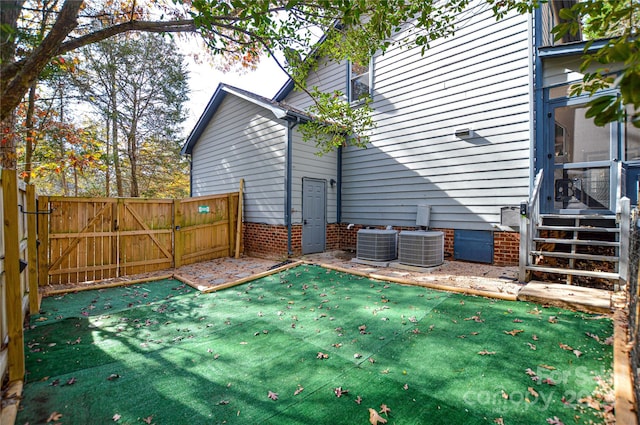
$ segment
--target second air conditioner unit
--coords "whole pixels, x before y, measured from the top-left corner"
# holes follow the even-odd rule
[[[444,263],[444,236],[443,232],[435,231],[403,231],[399,233],[398,261],[402,264],[423,267],[433,267]]]

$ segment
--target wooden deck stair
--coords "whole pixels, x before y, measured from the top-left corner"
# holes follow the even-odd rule
[[[536,248],[530,252],[534,262],[526,267],[527,271],[535,274],[537,280],[553,281],[568,284],[573,284],[576,276],[597,279],[605,283],[613,290],[617,290],[619,278],[620,230],[615,216],[587,215],[565,215],[548,214],[540,216],[542,225],[537,226],[533,240]]]

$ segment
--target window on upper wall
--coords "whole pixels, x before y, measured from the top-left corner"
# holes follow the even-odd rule
[[[627,116],[624,124],[625,128],[624,135],[624,159],[627,161],[640,161],[640,129],[634,126],[631,121],[632,112],[632,108],[629,104],[627,107]]]
[[[356,103],[363,100],[363,99],[372,95],[372,59],[365,65],[361,65],[355,62],[348,62],[348,78],[349,82],[348,93],[348,99],[350,103]]]

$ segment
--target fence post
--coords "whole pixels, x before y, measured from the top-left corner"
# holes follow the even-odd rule
[[[39,301],[38,284],[37,241],[37,216],[35,186],[29,183],[26,187],[26,211],[30,213],[27,216],[27,252],[29,295],[29,310],[31,314],[36,314],[39,310],[40,305]]]
[[[227,209],[228,231],[228,236],[227,240],[228,246],[228,251],[227,256],[230,257],[233,255],[233,247],[235,246],[236,226],[234,218],[234,210],[233,193],[227,193]]]
[[[619,265],[618,263],[619,271],[619,283],[622,290],[628,282],[629,266],[629,259],[630,251],[629,249],[630,235],[631,215],[630,198],[624,197],[619,200],[619,207],[620,243],[618,255],[619,257]]]
[[[238,194],[237,223],[235,246],[235,257],[236,259],[240,257],[240,251],[242,239],[242,230],[243,218],[242,214],[243,208],[243,201],[244,181],[243,177],[240,180],[240,185]]]
[[[8,351],[9,382],[20,381],[24,379],[25,369],[23,323],[22,302],[22,294],[20,276],[20,250],[18,214],[18,198],[17,175],[16,170],[2,169],[2,176],[3,200],[5,258],[4,262],[5,272],[6,312],[9,342],[7,347]]]
[[[38,215],[38,229],[37,233],[39,238],[40,243],[37,248],[38,252],[38,286],[45,286],[49,284],[49,228],[50,214],[43,214],[49,211],[49,196],[42,196],[37,200],[38,208],[38,212],[43,213]]]
[[[182,200],[174,199],[173,208],[173,233],[174,235],[173,240],[174,246],[173,250],[174,262],[174,266],[172,267],[179,268],[182,264],[182,257],[184,253],[184,242],[183,235],[181,230],[183,223]]]

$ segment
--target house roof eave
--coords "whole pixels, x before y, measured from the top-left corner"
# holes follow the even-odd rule
[[[227,94],[230,94],[268,110],[273,113],[276,119],[280,119],[299,122],[308,121],[312,119],[309,115],[292,107],[278,102],[238,88],[224,84],[219,84],[206,107],[203,113],[187,138],[181,150],[182,155],[190,155],[195,145],[203,133]]]

